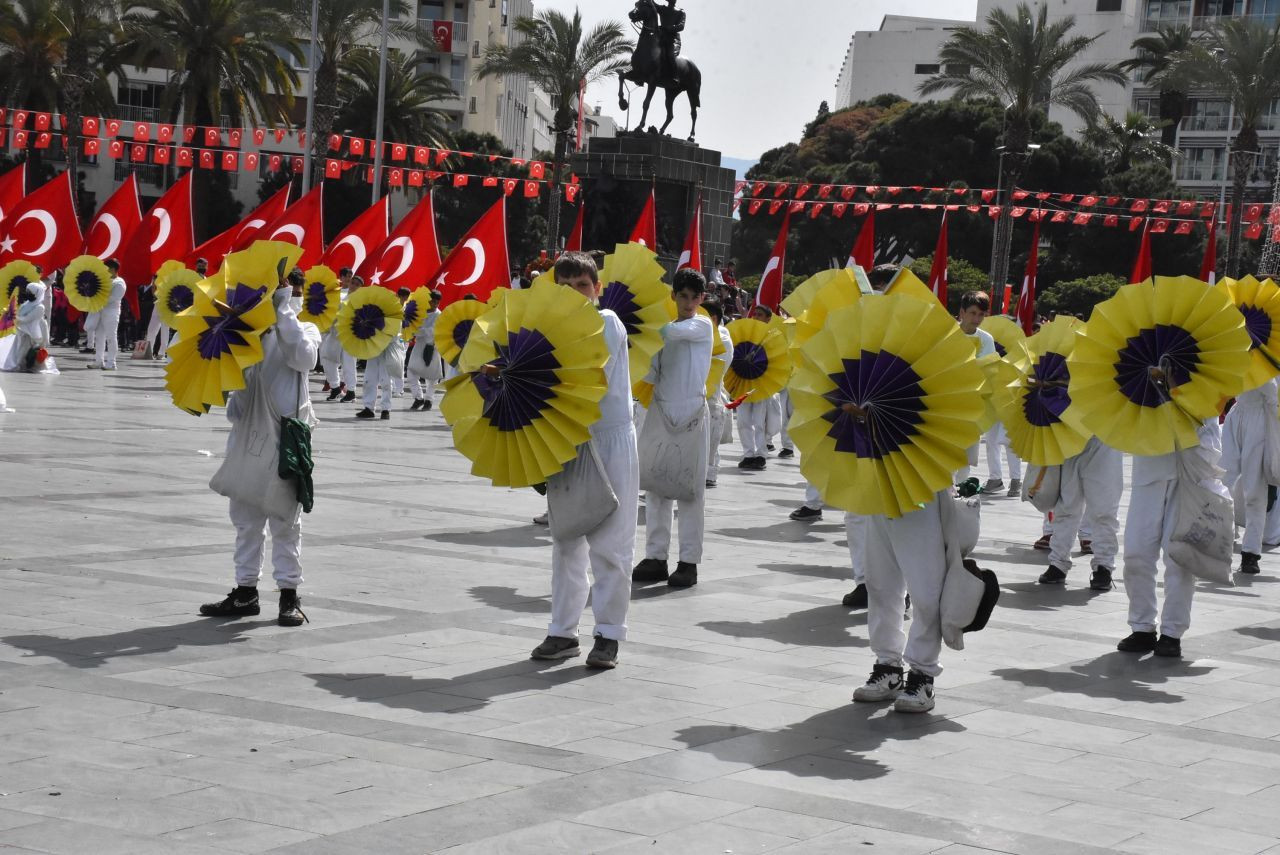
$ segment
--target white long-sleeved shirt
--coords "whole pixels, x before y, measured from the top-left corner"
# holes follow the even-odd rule
[[[285,298],[276,304],[277,323],[262,339],[264,352],[263,361],[245,371],[246,387],[230,394],[227,409],[227,418],[233,425],[232,434],[241,415],[241,399],[247,401],[253,394],[255,384],[265,375],[271,384],[268,393],[275,409],[283,417],[298,417],[313,425],[317,423],[311,413],[309,390],[305,380],[306,375],[315,365],[321,339],[318,328],[312,323],[299,321],[296,312]]]
[[[601,418],[592,425],[590,430],[593,437],[601,436],[618,429],[632,426],[632,397],[626,329],[620,319],[613,311],[605,309],[600,311],[604,326],[604,333],[609,352],[609,358],[605,368],[607,388],[606,394],[601,403]]]
[[[676,423],[687,422],[705,402],[705,385],[711,365],[714,332],[712,322],[707,316],[697,315],[689,319],[671,322],[662,328],[663,346],[653,359],[648,379],[654,384],[654,401],[663,407],[669,419]]]
[[[986,331],[978,327],[973,334],[967,334],[972,339],[977,339],[979,343],[978,347],[977,358],[998,353],[995,346],[994,338]]]
[[[723,346],[723,352],[718,355],[714,355],[714,346],[712,359],[716,364],[712,370],[712,380],[707,387],[707,396],[709,400],[718,400],[723,393],[723,379],[732,358],[734,348],[731,336],[724,325],[716,325],[716,332]]]

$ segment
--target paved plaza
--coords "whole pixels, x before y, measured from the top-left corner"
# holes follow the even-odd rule
[[[169,404],[160,363],[123,360],[117,373],[83,370],[84,358],[59,348],[62,376],[0,375],[12,412],[0,418],[0,851],[106,855],[164,853],[467,853],[804,853],[1025,853],[1280,853],[1280,559],[1264,555],[1262,575],[1233,588],[1200,584],[1183,662],[1117,654],[1114,643],[1127,632],[1124,592],[1090,593],[1081,561],[1063,589],[1036,586],[1045,556],[1028,548],[1041,529],[1033,509],[1005,497],[987,503],[977,560],[998,573],[1004,591],[992,623],[960,652],[945,650],[935,713],[916,717],[849,702],[871,668],[865,618],[838,603],[851,587],[841,514],[809,526],[786,519],[803,495],[797,463],[771,460],[765,473],[740,473],[732,452],[708,501],[707,550],[696,589],[636,588],[619,669],[593,674],[578,659],[556,664],[528,660],[549,616],[549,532],[529,523],[544,503],[533,491],[496,490],[470,476],[439,412],[396,412],[391,422],[356,423],[356,405],[318,404],[316,509],[304,519],[305,607],[312,623],[298,630],[276,627],[274,586],[264,578],[262,618],[228,622],[198,618],[195,609],[232,588],[227,501],[207,490],[229,430],[221,410],[197,420]]]

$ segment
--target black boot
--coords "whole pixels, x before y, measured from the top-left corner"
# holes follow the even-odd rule
[[[257,587],[237,586],[225,599],[219,602],[200,605],[199,612],[202,616],[217,617],[232,617],[255,616],[261,613]]]
[[[675,572],[671,574],[668,580],[668,586],[676,588],[688,588],[697,584],[697,565],[682,561],[677,563],[677,567]]]
[[[1239,572],[1250,575],[1258,574],[1260,570],[1259,564],[1261,556],[1255,553],[1245,552],[1241,552],[1241,563]]]
[[[279,626],[299,626],[309,621],[305,614],[300,607],[301,600],[297,593],[296,589],[280,589],[278,622]]]
[[[345,390],[345,385],[340,385],[335,388],[331,388],[330,392],[325,401],[332,402],[340,398],[343,394]]]
[[[633,570],[632,581],[639,583],[647,583],[667,581],[669,577],[667,561],[662,559],[646,558],[637,564]]]

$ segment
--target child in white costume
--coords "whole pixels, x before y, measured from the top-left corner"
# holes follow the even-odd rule
[[[1232,493],[1237,509],[1237,517],[1244,516],[1244,532],[1241,544],[1241,573],[1258,574],[1267,518],[1268,486],[1263,468],[1264,450],[1267,446],[1269,436],[1280,430],[1280,418],[1277,411],[1277,380],[1273,378],[1256,389],[1242,393],[1227,416],[1223,425],[1221,466],[1225,471],[1223,482]]]
[[[432,290],[430,294],[430,307],[421,326],[416,334],[414,343],[407,360],[408,377],[410,382],[410,388],[415,400],[410,407],[410,411],[432,410],[435,388],[443,376],[443,360],[435,349],[434,338],[435,324],[440,315],[439,305],[442,298],[441,292]]]

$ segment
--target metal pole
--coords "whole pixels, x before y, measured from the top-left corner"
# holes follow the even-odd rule
[[[314,136],[314,115],[316,64],[318,33],[319,0],[312,0],[311,19],[309,70],[308,91],[305,123],[307,144],[304,153],[304,166],[302,182],[302,193],[307,193],[310,189],[312,177],[312,153],[315,147]]]
[[[384,131],[386,70],[388,43],[388,22],[390,10],[389,0],[383,0],[380,46],[380,53],[377,114],[376,119],[376,138],[375,142],[373,186],[371,203],[375,203],[380,199],[381,183],[381,174],[383,155],[383,135]]]
[[[997,285],[998,263],[998,255],[1000,244],[1000,230],[1003,223],[998,219],[993,230],[993,241],[989,271],[989,285],[993,295]],[[1003,192],[1003,165],[1007,151],[1002,151],[998,159],[997,204],[1001,204]]]

